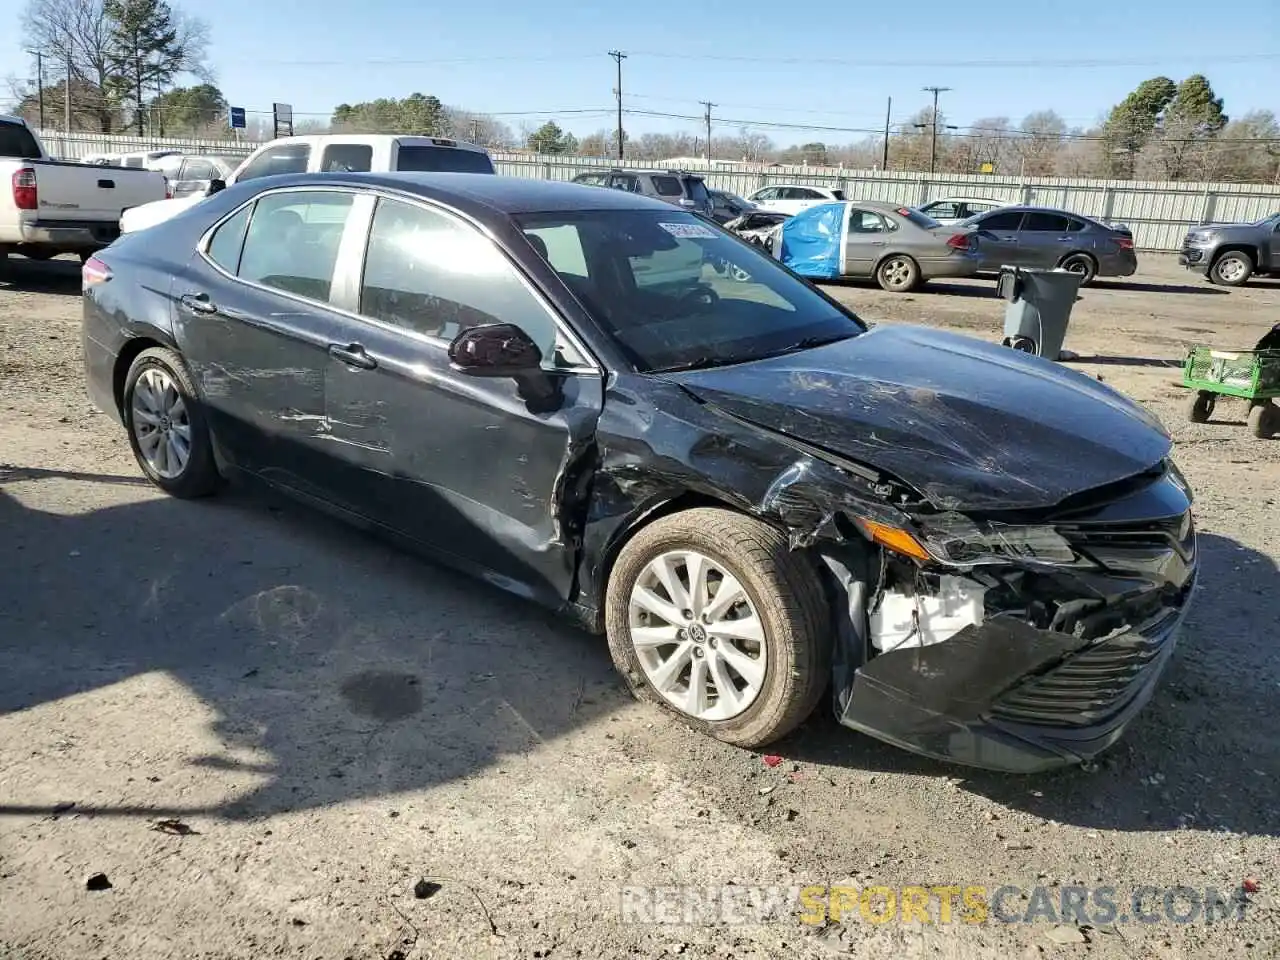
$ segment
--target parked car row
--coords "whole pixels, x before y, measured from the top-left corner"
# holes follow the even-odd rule
[[[1158,683],[1192,596],[1198,568],[1190,489],[1170,459],[1171,440],[1154,416],[1104,383],[1038,358],[928,327],[873,326],[763,250],[740,242],[702,217],[698,187],[639,172],[625,190],[465,173],[441,177],[402,171],[413,137],[370,145],[379,172],[315,172],[330,148],[357,144],[302,138],[249,159],[222,189],[123,236],[83,265],[85,372],[93,401],[121,423],[142,473],[180,499],[214,494],[229,477],[266,483],[515,593],[558,609],[603,636],[627,686],[700,732],[751,749],[789,733],[824,699],[840,723],[919,753],[1005,771],[1030,772],[1089,759],[1118,739]],[[944,226],[907,207],[832,201],[790,216],[758,209],[747,214],[795,224],[832,215],[917,262],[972,262],[974,228]],[[872,270],[876,249],[843,242],[836,260]],[[451,146],[432,162],[476,162]]]

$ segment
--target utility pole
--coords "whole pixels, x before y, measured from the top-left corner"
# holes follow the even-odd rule
[[[45,126],[45,112],[43,62],[43,55],[41,51],[34,50],[27,51],[35,57],[36,63],[39,118],[39,126],[42,131]]]
[[[622,62],[627,56],[624,52],[614,50],[609,52],[609,56],[616,60],[617,66],[617,84],[615,90],[617,101],[617,128],[616,132],[617,142],[617,159],[621,162],[624,158],[623,104],[622,97]]]
[[[938,99],[940,93],[949,91],[953,88],[934,86],[921,88],[926,92],[933,92],[933,104],[931,150],[930,170],[931,174],[935,172],[938,128],[939,124],[938,117]]]
[[[882,170],[887,171],[889,164],[889,147],[890,127],[892,107],[892,97],[889,97],[886,112],[886,117],[884,129],[884,136],[882,162]]]
[[[705,157],[709,165],[712,158],[711,135],[712,114],[711,113],[712,107],[718,105],[708,101],[701,101],[699,102],[706,107],[705,116],[706,141],[705,148]]]
[[[479,120],[473,117],[470,122],[471,124],[471,142],[478,144],[479,142]]]
[[[68,48],[66,68],[66,82],[64,94],[64,114],[65,132],[69,135],[71,131],[71,119],[72,115],[71,96],[72,78],[73,74],[72,63],[70,48]]]

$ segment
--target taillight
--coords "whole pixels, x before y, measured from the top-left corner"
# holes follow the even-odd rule
[[[1130,250],[1134,249],[1134,240],[1130,237],[1117,237],[1116,240],[1118,247],[1123,250]]]
[[[970,236],[967,234],[954,234],[947,241],[947,246],[954,249],[961,250],[968,250],[970,245]]]
[[[112,277],[112,272],[106,263],[96,257],[91,257],[82,264],[82,287],[86,288],[95,285],[109,281]]]
[[[38,210],[38,192],[35,169],[28,167],[17,169],[12,176],[12,194],[15,207],[19,210]]]
[[[173,192],[172,187],[167,180],[166,182],[165,189],[165,199],[173,199]]]

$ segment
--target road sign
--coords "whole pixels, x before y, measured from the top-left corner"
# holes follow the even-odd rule
[[[244,107],[231,107],[229,110],[229,124],[232,129],[242,129],[246,128],[246,112]]]
[[[980,167],[980,172],[984,174],[993,174],[995,170],[995,165],[990,162],[983,162]]]

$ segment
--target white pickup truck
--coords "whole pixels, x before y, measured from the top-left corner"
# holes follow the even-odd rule
[[[162,174],[146,170],[96,166],[50,159],[34,133],[20,117],[0,116],[0,263],[13,251],[31,259],[44,260],[64,253],[77,253],[84,259],[119,236],[119,220],[125,210],[166,197],[166,184]]]
[[[259,177],[316,172],[384,172],[393,171],[495,173],[491,159],[483,147],[443,137],[371,135],[310,135],[281,138],[265,143],[248,156],[224,182],[215,179],[206,193],[155,202],[131,209],[120,218],[121,233],[131,233],[158,224],[199,203],[208,195],[235,184]]]

